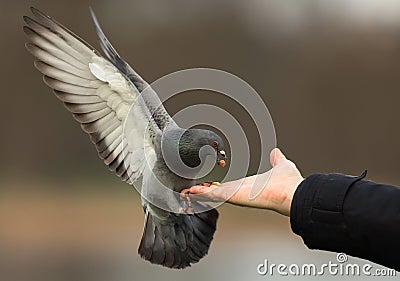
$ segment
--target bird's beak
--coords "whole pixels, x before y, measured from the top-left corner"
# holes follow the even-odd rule
[[[217,156],[217,162],[219,166],[224,167],[226,165],[226,161],[224,160],[226,157],[225,151],[224,150],[220,150],[217,152],[218,156],[217,154],[218,158]]]

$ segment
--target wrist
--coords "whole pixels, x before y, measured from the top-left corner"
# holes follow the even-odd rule
[[[282,188],[280,192],[279,191],[273,202],[273,206],[272,210],[273,210],[281,214],[286,216],[290,216],[290,212],[293,199],[296,190],[300,184],[304,179],[301,177],[288,184],[285,188]]]

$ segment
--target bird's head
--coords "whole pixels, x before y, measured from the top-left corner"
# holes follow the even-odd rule
[[[187,129],[181,136],[179,142],[179,153],[183,162],[190,167],[198,167],[201,163],[200,157],[211,155],[216,155],[216,160],[218,165],[224,167],[226,163],[226,156],[224,148],[224,143],[220,136],[214,132],[209,130],[199,129]]]

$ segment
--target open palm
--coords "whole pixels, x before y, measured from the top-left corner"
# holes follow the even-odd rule
[[[290,213],[290,208],[293,196],[296,189],[303,179],[302,175],[293,162],[287,159],[279,149],[275,147],[270,154],[270,161],[273,168],[265,173],[251,176],[246,178],[224,183],[220,185],[213,185],[209,186],[197,185],[181,192],[190,194],[194,200],[211,201],[217,202],[226,201],[232,204],[257,208],[269,209],[288,216]],[[253,188],[257,188],[257,190],[263,190],[254,198],[250,198],[250,193]]]

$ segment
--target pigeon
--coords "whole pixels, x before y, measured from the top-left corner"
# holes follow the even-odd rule
[[[52,18],[32,6],[32,17],[24,16],[24,31],[30,42],[26,44],[26,48],[35,58],[34,65],[43,75],[43,80],[53,91],[56,97],[61,100],[66,108],[80,124],[82,130],[88,134],[100,157],[108,167],[112,171],[125,182],[141,186],[141,200],[144,213],[144,228],[138,251],[140,256],[151,263],[178,269],[186,268],[197,262],[207,254],[215,233],[218,216],[218,211],[205,203],[192,200],[179,193],[183,190],[194,185],[196,176],[204,165],[202,157],[212,156],[221,167],[225,165],[224,143],[220,136],[213,131],[193,128],[187,129],[180,128],[166,110],[155,92],[148,83],[139,76],[126,61],[121,58],[104,34],[92,9],[90,10],[104,56],[89,44]],[[184,166],[184,172],[176,172],[175,167]]]

